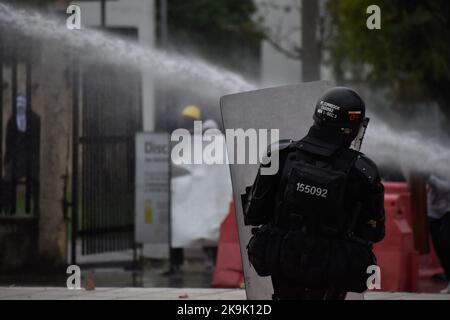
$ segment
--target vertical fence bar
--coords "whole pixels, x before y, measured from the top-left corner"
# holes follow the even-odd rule
[[[87,145],[79,141],[79,143],[82,147],[82,157],[81,170],[82,180],[80,188],[82,203],[81,213],[82,221],[82,230],[84,231],[88,229],[89,219],[86,213],[87,211],[87,203],[89,203],[90,195],[84,191],[89,182],[87,173],[88,155]],[[86,110],[87,98],[87,86],[86,84],[88,80],[85,73],[83,68],[82,82],[81,84],[83,93],[82,94],[82,99],[83,103],[81,112],[82,122],[82,131],[81,135],[86,137],[87,129],[87,124],[88,122]],[[87,251],[87,244],[86,237],[84,234],[82,237],[82,254],[84,255]]]
[[[32,165],[33,147],[32,142],[33,144],[34,137],[31,136],[36,128],[31,127],[35,124],[31,122],[32,95],[31,62],[27,59],[26,66],[26,100],[27,98],[26,121],[27,125],[26,132],[27,141],[26,164],[26,178],[25,201],[25,211],[27,214],[31,214],[31,196],[32,182],[34,186],[37,181],[32,181]],[[33,204],[34,208],[36,207],[36,203]],[[35,193],[38,190],[34,190]]]
[[[71,218],[72,226],[71,232],[72,234],[71,245],[71,258],[72,264],[76,264],[77,254],[77,245],[78,223],[78,195],[79,185],[78,181],[79,177],[79,88],[80,84],[79,73],[79,66],[76,60],[72,62],[72,83],[73,87],[72,108],[72,115],[73,119],[72,126],[72,194]]]
[[[3,177],[3,59],[2,52],[0,52],[0,177]],[[0,187],[0,195],[1,193],[7,190],[3,190],[3,185],[1,182]],[[2,213],[3,209],[3,203],[0,203],[0,213]],[[2,45],[1,43],[2,39],[0,36],[0,46]],[[1,46],[0,49],[4,50]]]
[[[105,170],[108,175],[108,184],[105,185],[105,195],[104,199],[106,216],[105,223],[105,227],[107,230],[111,230],[112,225],[111,223],[112,213],[112,209],[111,204],[114,198],[113,187],[114,189],[114,183],[113,179],[114,175],[113,172],[114,172],[112,164],[114,160],[113,149],[114,151],[114,144],[108,144],[105,153]],[[113,242],[113,236],[111,231],[110,231],[105,235],[106,247],[106,251],[114,251]],[[111,121],[105,121],[105,130],[108,134],[112,134],[111,125]],[[104,110],[110,115],[111,103],[107,105],[108,110]],[[104,118],[110,120],[111,116],[107,117]]]
[[[89,108],[95,112],[92,113],[91,124],[92,126],[90,132],[89,139],[92,152],[91,153],[92,157],[90,162],[91,166],[91,174],[93,178],[94,193],[94,201],[92,211],[94,220],[93,223],[93,228],[94,230],[98,229],[99,225],[99,217],[98,213],[99,205],[99,180],[97,167],[98,161],[98,150],[95,139],[99,137],[98,118],[99,120],[99,103],[101,91],[99,93],[99,86],[101,82],[97,74],[95,78],[97,88],[95,96],[95,104]],[[91,237],[92,237],[94,245],[94,253],[99,253],[99,238],[98,234],[92,233]]]
[[[93,202],[89,205],[93,220],[92,219],[91,232],[92,232],[90,236],[92,240],[93,246],[93,253],[98,253],[98,235],[92,231],[96,230],[98,226],[98,173],[96,169],[97,159],[97,152],[98,152],[96,143],[95,138],[98,137],[98,117],[99,91],[99,76],[98,74],[94,76],[96,89],[95,96],[95,102],[90,105],[91,114],[90,123],[90,132],[87,138],[91,150],[90,155],[90,175],[92,180],[93,196]]]
[[[98,152],[96,161],[97,165],[96,175],[98,176],[99,188],[98,196],[99,200],[99,206],[98,210],[99,218],[99,223],[98,227],[101,229],[105,229],[105,213],[104,198],[106,193],[104,180],[106,178],[104,174],[105,169],[103,159],[104,161],[105,152],[107,149],[108,143],[105,139],[105,143],[101,143],[105,136],[104,119],[104,107],[106,103],[106,91],[110,88],[110,84],[108,83],[105,88],[103,88],[98,106],[98,125],[99,133],[97,137],[99,140],[97,147]],[[100,232],[99,236],[99,252],[105,252],[105,242],[106,234]],[[107,70],[106,67],[102,73],[105,80],[107,79]]]
[[[17,133],[18,129],[16,120],[17,116],[17,101],[18,85],[17,81],[18,65],[16,53],[15,51],[13,54],[11,70],[12,72],[11,76],[12,80],[11,101],[12,113],[13,125],[13,129],[11,133],[13,135],[12,142],[15,148],[17,148],[18,141],[17,137]],[[11,199],[11,209],[10,213],[11,215],[16,213],[17,205],[17,193],[16,195],[17,187],[17,152],[12,152],[11,175]]]
[[[90,231],[93,227],[95,220],[93,209],[95,204],[94,183],[92,171],[92,159],[94,150],[92,144],[90,144],[88,139],[92,134],[93,105],[92,98],[95,95],[91,92],[92,86],[96,83],[91,79],[87,81],[85,88],[86,90],[86,104],[83,105],[83,110],[86,114],[86,130],[83,135],[85,139],[83,143],[86,149],[86,169],[87,181],[83,188],[83,194],[89,195],[87,202],[86,200],[85,216],[88,220],[88,224],[85,231]],[[93,253],[93,239],[90,234],[86,234],[84,237],[86,241],[86,253]],[[92,72],[86,71],[85,80],[89,77],[93,77]]]

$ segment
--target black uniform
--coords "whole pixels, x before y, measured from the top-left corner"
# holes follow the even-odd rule
[[[244,198],[244,220],[246,225],[262,226],[253,230],[254,235],[247,246],[250,261],[260,276],[271,276],[274,289],[274,299],[343,299],[347,291],[361,292],[366,289],[367,267],[377,263],[371,249],[372,243],[380,241],[384,236],[384,190],[375,164],[363,154],[348,147],[356,135],[348,136],[337,134],[335,128],[321,126],[316,123],[311,128],[306,137],[298,141],[281,141],[276,151],[280,159],[280,169],[276,175],[268,176],[258,174],[253,185]]]
[[[20,132],[17,128],[16,119],[12,117],[8,120],[6,128],[5,151],[4,166],[5,164],[5,173],[1,189],[1,200],[0,209],[12,214],[11,210],[12,206],[12,194],[16,192],[15,187],[21,179],[27,177],[29,180],[30,191],[33,199],[33,210],[35,215],[39,210],[39,186],[40,140],[40,127],[41,129],[40,117],[35,112],[31,111],[27,123],[27,128],[25,132]]]

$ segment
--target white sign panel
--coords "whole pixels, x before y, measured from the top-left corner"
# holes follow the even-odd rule
[[[164,244],[169,245],[169,229],[170,197],[169,193],[170,189],[170,136],[166,133],[138,133],[135,138],[136,166],[135,170],[136,174],[135,181],[135,242],[145,244]]]

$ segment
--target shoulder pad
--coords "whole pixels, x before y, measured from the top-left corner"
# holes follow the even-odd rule
[[[355,162],[355,166],[356,170],[364,176],[370,184],[372,184],[377,181],[378,178],[379,180],[379,173],[377,165],[370,159],[363,154],[359,154],[361,155],[358,155]]]
[[[270,157],[271,153],[276,152],[278,152],[287,151],[287,150],[291,145],[294,141],[291,139],[282,139],[268,146],[266,154]]]

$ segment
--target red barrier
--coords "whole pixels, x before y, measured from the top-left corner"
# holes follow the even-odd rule
[[[213,277],[212,286],[218,288],[238,288],[243,287],[244,279],[238,234],[235,211],[234,202],[231,201],[228,215],[222,223],[220,230],[220,236],[217,257],[215,269]]]
[[[385,182],[384,184],[385,190],[385,194],[400,194],[409,193],[409,191],[407,183],[401,182]]]
[[[419,275],[419,254],[414,248],[414,241],[411,226],[411,196],[408,191],[406,183],[392,183],[386,182],[385,184],[385,202],[384,200],[386,219],[386,235],[384,240],[374,246],[374,250],[381,270],[381,291],[417,291]]]

